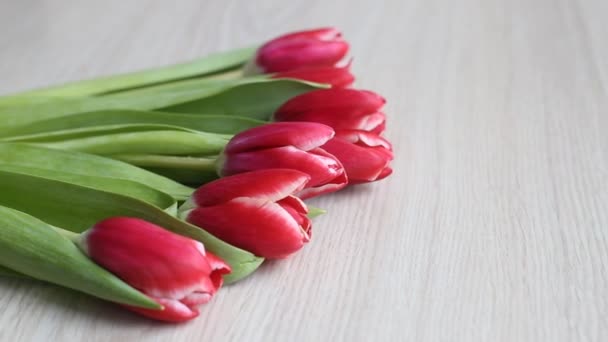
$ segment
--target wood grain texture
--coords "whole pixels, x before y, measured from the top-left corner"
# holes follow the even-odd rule
[[[178,326],[151,323],[106,303],[58,288],[30,281],[0,279],[0,340],[15,341],[46,340],[256,341],[608,341],[608,121],[608,1],[598,0],[495,0],[293,1],[160,1],[0,0],[0,93],[185,60],[214,51],[249,45],[285,31],[330,24],[340,27],[352,43],[357,85],[383,93],[389,101],[386,111],[390,121],[387,134],[396,149],[395,174],[385,182],[349,189],[311,202],[330,211],[316,222],[313,242],[294,258],[266,265],[250,279],[224,289],[194,322]]]

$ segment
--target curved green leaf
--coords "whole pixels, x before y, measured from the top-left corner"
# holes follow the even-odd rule
[[[216,170],[216,164],[217,156],[198,157],[184,156],[175,156],[136,154],[119,154],[108,156],[108,157],[129,163],[174,180],[181,183],[196,186],[209,182],[219,177]]]
[[[33,145],[56,149],[84,152],[99,155],[124,154],[148,154],[171,155],[213,155],[221,152],[229,139],[221,135],[202,132],[189,132],[182,130],[165,130],[140,131],[136,129],[130,132],[128,126],[113,130],[108,130],[107,134],[85,136],[60,140],[56,137],[45,137],[53,140],[49,141],[39,138],[33,142],[22,141]]]
[[[150,298],[130,286],[86,257],[70,240],[57,233],[54,228],[36,218],[17,210],[6,207],[0,205],[0,264],[29,276],[73,289],[107,300],[119,303],[154,309],[161,309],[160,305]]]
[[[10,165],[16,167],[23,167],[87,176],[94,176],[126,180],[143,184],[168,194],[179,201],[187,199],[192,193],[193,189],[161,176],[126,163],[93,155],[75,152],[56,150],[16,143],[0,143],[0,165]]]
[[[6,164],[0,164],[0,170],[19,173],[61,181],[90,188],[114,193],[138,199],[162,209],[171,215],[176,216],[177,210],[177,203],[174,198],[167,194],[140,183],[127,180],[77,174],[69,173],[53,170],[34,168],[25,166]]]
[[[38,133],[0,138],[1,141],[10,142],[50,142],[61,141],[107,135],[139,132],[162,131],[174,131],[192,133],[200,133],[197,131],[191,130],[183,127],[159,124],[113,124],[109,125],[101,125],[85,127],[77,127],[66,129],[42,132]],[[225,139],[229,139],[232,136],[225,136]],[[203,131],[202,134],[210,134]],[[210,133],[214,135],[215,133]]]
[[[17,136],[38,134],[47,132],[77,129],[86,129],[97,126],[129,124],[148,124],[169,125],[199,131],[226,134],[235,134],[247,129],[264,124],[266,122],[248,118],[235,116],[190,114],[181,114],[162,112],[127,110],[107,110],[101,111],[87,112],[39,121],[7,132],[0,132],[0,136]]]
[[[0,265],[0,276],[10,277],[19,278],[29,278],[29,277],[20,273]]]
[[[78,81],[63,85],[23,92],[18,94],[0,97],[0,104],[20,104],[29,100],[44,97],[86,96],[97,95],[129,89],[149,86],[184,79],[203,76],[232,69],[239,68],[254,55],[256,47],[237,49],[226,52],[216,53],[188,62],[130,73],[97,78],[95,79]]]
[[[247,83],[229,88],[210,96],[203,98],[175,104],[158,108],[163,111],[182,113],[208,113],[240,116],[260,120],[268,120],[278,107],[294,96],[319,88],[323,88],[324,85],[306,82],[290,79],[268,79],[255,82]]]
[[[249,78],[232,81],[217,81],[211,82],[207,80],[190,83],[188,89],[157,91],[153,89],[136,90],[98,97],[68,99],[36,104],[18,106],[0,107],[0,131],[10,131],[37,121],[90,111],[118,109],[151,110],[196,114],[214,114],[243,116],[255,119],[266,120],[283,103],[292,97],[325,86],[318,84],[286,79],[271,79]]]

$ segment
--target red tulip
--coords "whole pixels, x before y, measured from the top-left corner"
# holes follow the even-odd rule
[[[276,78],[290,78],[303,80],[312,82],[329,84],[333,87],[344,88],[351,86],[355,80],[354,76],[350,72],[350,64],[344,67],[330,66],[300,69],[289,71],[276,73],[271,77]]]
[[[311,91],[292,98],[282,105],[274,114],[274,121],[297,121],[318,122],[329,126],[337,130],[362,130],[379,134],[384,130],[385,122],[385,114],[381,111],[386,101],[383,97],[373,92],[361,90],[336,88]]]
[[[284,122],[282,123],[272,123],[252,128],[235,135],[228,143],[224,150],[219,168],[219,175],[226,176],[261,169],[280,168],[293,169],[306,173],[311,179],[303,190],[297,194],[302,198],[308,198],[322,194],[339,190],[347,185],[347,179],[342,166],[336,158],[319,147],[331,139],[334,135],[334,131],[329,127],[321,124],[306,122]]]
[[[196,317],[199,313],[196,306],[208,302],[221,286],[223,281],[222,275],[230,272],[230,267],[220,259],[205,250],[201,243],[173,233],[141,219],[124,217],[114,217],[100,222],[81,235],[81,245],[86,254],[99,264],[132,286],[154,299],[163,306],[163,310],[153,310],[127,306],[127,308],[140,314],[158,320],[173,322],[187,321]]]
[[[393,172],[389,165],[393,158],[392,146],[387,140],[375,134],[363,131],[350,130],[336,131],[336,137],[326,143],[322,148],[338,158],[342,163],[349,179],[349,183],[354,184],[376,181],[385,178]]]
[[[249,251],[259,256],[272,259],[285,257],[299,250],[310,239],[311,229],[311,222],[307,215],[308,210],[305,204],[293,194],[304,188],[310,177],[302,172],[288,169],[265,169],[222,178],[206,184],[197,189],[192,196],[180,209],[180,217],[189,222],[202,228],[219,238],[233,245]]]
[[[280,72],[304,68],[333,66],[343,59],[348,52],[349,47],[348,43],[341,38],[341,33],[337,30],[333,28],[323,28],[292,33],[278,37],[268,42],[258,49],[256,60],[257,67],[264,73]]]

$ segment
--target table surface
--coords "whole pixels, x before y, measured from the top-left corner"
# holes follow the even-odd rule
[[[330,213],[315,221],[314,241],[295,257],[263,266],[253,277],[222,290],[194,322],[175,326],[147,321],[107,303],[56,287],[32,281],[0,279],[0,340],[82,341],[130,340],[265,341],[608,341],[608,42],[608,0],[485,0],[305,1],[286,3],[279,1],[154,1],[0,0],[0,93],[188,60],[206,53],[254,44],[285,31],[327,25],[340,27],[351,44],[358,87],[377,91],[387,97],[388,135],[397,151],[392,178],[311,201]]]

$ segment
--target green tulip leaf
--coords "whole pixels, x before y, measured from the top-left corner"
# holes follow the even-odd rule
[[[29,278],[29,277],[20,273],[5,267],[1,266],[0,267],[0,276],[6,277],[21,278]]]
[[[232,136],[214,133],[209,133],[189,130],[184,128],[164,125],[148,125],[130,124],[126,125],[98,126],[81,129],[59,131],[32,135],[7,138],[2,140],[12,142],[20,142],[48,148],[83,152],[100,155],[119,154],[148,154],[171,155],[216,155],[221,152],[226,144]]]
[[[110,76],[87,80],[78,81],[63,85],[23,92],[18,94],[0,97],[0,104],[19,104],[38,99],[58,97],[91,96],[160,84],[185,79],[208,75],[239,68],[254,55],[256,48],[252,47],[212,54],[189,62],[167,66],[159,67],[131,73]]]
[[[126,162],[164,176],[183,184],[187,184],[193,186],[198,186],[216,179],[219,177],[216,170],[216,166],[217,156],[196,157],[186,156],[177,156],[134,154],[118,154],[108,156],[108,157]]]
[[[45,170],[70,174],[86,176],[93,176],[125,180],[140,183],[170,195],[178,201],[182,201],[188,198],[192,193],[193,189],[161,176],[126,163],[93,155],[75,152],[56,150],[16,143],[0,143],[0,165],[25,168]]]
[[[35,168],[24,166],[8,164],[0,164],[0,170],[19,173],[61,181],[95,189],[114,193],[138,199],[155,206],[174,216],[177,214],[177,203],[175,199],[169,195],[143,184],[128,180],[69,173],[53,170]]]
[[[112,124],[108,125],[99,125],[83,127],[78,127],[56,130],[41,132],[37,133],[14,136],[0,138],[1,141],[10,142],[49,142],[69,140],[114,134],[154,131],[167,131],[172,130],[180,132],[199,133],[196,131],[181,127],[162,124]]]
[[[205,80],[194,82],[191,89],[168,90],[156,91],[154,87],[112,94],[106,96],[69,99],[26,105],[0,107],[0,131],[0,135],[7,134],[16,129],[43,120],[92,111],[119,109],[144,110],[158,110],[168,112],[199,114],[230,115],[243,116],[254,119],[267,120],[271,115],[282,103],[295,96],[325,86],[318,84],[286,79],[270,79],[249,78],[240,80],[224,81],[212,81]]]
[[[269,120],[272,114],[284,103],[293,97],[319,88],[323,88],[324,85],[290,79],[265,79],[254,82],[246,83],[226,89],[211,96],[182,103],[175,104],[159,108],[163,111],[183,113],[203,113],[229,115],[241,116],[259,120]]]
[[[226,134],[235,134],[247,129],[261,125],[266,122],[248,118],[235,116],[190,114],[181,114],[162,112],[127,110],[107,110],[81,113],[45,120],[38,121],[9,132],[1,132],[0,136],[26,136],[58,131],[81,129],[87,129],[98,126],[137,124],[148,124],[167,125],[199,131]]]

